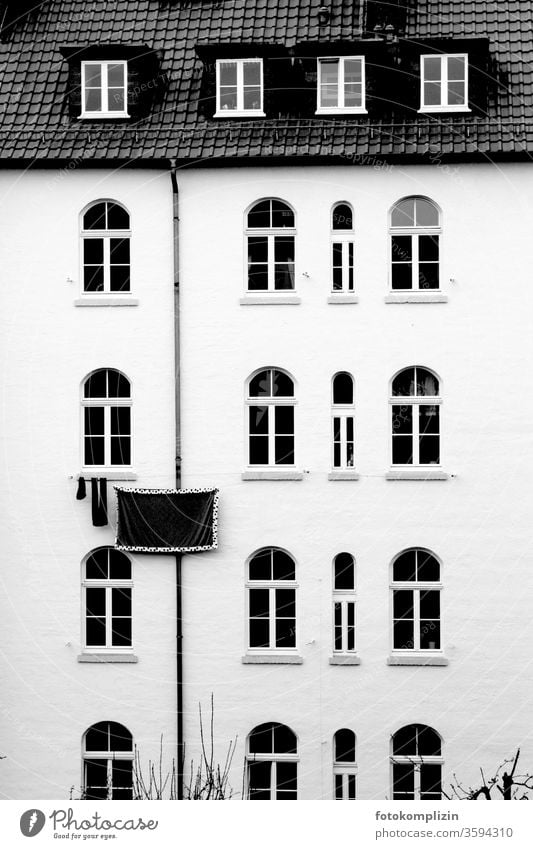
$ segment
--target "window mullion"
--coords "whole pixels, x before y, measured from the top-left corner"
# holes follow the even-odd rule
[[[237,111],[243,111],[244,107],[243,86],[243,62],[237,61],[236,65],[237,97]]]
[[[105,621],[106,643],[106,647],[112,647],[112,592],[111,587],[105,587]]]
[[[337,100],[339,108],[344,108],[345,101],[344,82],[344,59],[339,57],[338,89],[338,96]]]
[[[275,262],[275,236],[269,234],[268,239],[268,291],[275,291],[275,268],[274,264]]]
[[[108,66],[105,62],[101,64],[101,86],[102,84],[101,99],[102,111],[106,113],[109,111],[108,104]]]
[[[113,760],[110,756],[107,760],[107,799],[112,800],[113,793],[112,776],[112,766]]]
[[[105,404],[104,407],[104,465],[109,467],[111,460],[111,408],[109,404]]]
[[[103,268],[104,288],[104,292],[108,293],[111,291],[110,278],[110,237],[106,236],[103,239]]]
[[[419,235],[414,233],[411,237],[412,243],[412,290],[419,290]]]
[[[271,404],[268,407],[268,465],[275,465],[275,460],[276,456],[275,453],[275,405]]]
[[[414,651],[420,651],[420,591],[417,589],[412,591],[413,593],[413,603],[414,629]]]
[[[269,590],[269,648],[277,648],[276,643],[276,632],[275,628],[276,622],[276,596],[275,598],[276,589],[271,587]]]
[[[441,75],[442,83],[441,102],[441,106],[448,106],[448,56],[441,56]]]
[[[412,411],[413,433],[412,437],[413,443],[413,465],[419,465],[419,458],[420,454],[419,449],[419,429],[420,404],[412,404]]]
[[[417,762],[414,766],[414,794],[415,800],[420,800],[421,796],[421,763]]]
[[[277,764],[275,760],[272,760],[271,773],[271,793],[270,791],[271,800],[277,800]]]

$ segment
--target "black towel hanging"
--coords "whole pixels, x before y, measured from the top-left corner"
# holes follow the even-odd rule
[[[86,483],[84,477],[80,476],[78,479],[78,487],[76,495],[76,500],[82,500],[86,498]]]
[[[103,478],[91,478],[92,513],[92,520],[93,526],[100,527],[108,524],[107,513],[107,479]]]

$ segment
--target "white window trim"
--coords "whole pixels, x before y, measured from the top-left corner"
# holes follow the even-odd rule
[[[391,579],[390,588],[391,652],[391,656],[406,656],[410,657],[417,656],[423,657],[444,656],[443,639],[442,599],[443,585],[442,581],[435,582],[403,581],[396,582]],[[394,648],[394,610],[393,593],[398,590],[408,590],[414,593],[414,617],[413,621],[414,639],[414,645],[412,649],[404,648]],[[439,592],[440,600],[440,613],[439,617],[440,629],[440,649],[422,649],[419,644],[420,640],[420,593],[430,590]]]
[[[81,112],[78,118],[89,118],[93,119],[106,118],[129,118],[127,97],[128,95],[128,65],[127,61],[121,60],[89,60],[81,62]],[[100,65],[101,69],[101,85],[102,109],[97,111],[89,111],[85,110],[85,74],[87,65]],[[109,111],[108,106],[109,87],[108,84],[108,65],[122,65],[124,70],[124,110],[120,111],[117,110]]]
[[[391,790],[391,800],[401,803],[402,802],[421,801],[421,772],[420,768],[423,764],[436,765],[441,765],[441,783],[442,781],[442,767],[444,764],[444,760],[443,756],[395,756],[391,755],[390,762]],[[412,766],[414,770],[414,800],[402,799],[394,799],[394,779],[393,764],[408,764]],[[438,800],[423,800],[426,801],[439,801]]]
[[[122,752],[98,751],[87,751],[84,740],[82,769],[83,773],[82,778],[82,787],[85,793],[87,788],[86,777],[86,770],[85,765],[87,761],[100,760],[107,760],[107,800],[112,800],[112,794],[113,786],[112,782],[113,768],[113,761],[118,760],[122,760],[131,761],[133,767],[134,755],[134,751],[132,750]],[[133,785],[132,787],[132,800],[133,798]],[[134,778],[132,778],[132,783],[134,782]]]
[[[333,769],[333,800],[340,801],[351,801],[348,796],[348,777],[352,775],[355,779],[355,794],[354,799],[357,799],[357,765],[352,762],[334,762]],[[336,798],[336,783],[335,778],[338,776],[342,776],[342,791],[343,795],[341,800]]]
[[[331,252],[330,260],[331,294],[339,296],[344,295],[353,296],[355,293],[356,251],[355,240],[353,231],[332,231],[330,248]],[[333,258],[333,245],[338,243],[342,245],[342,289],[334,289]],[[353,285],[351,289],[349,287],[349,272],[350,268],[349,253],[349,246],[352,245],[352,271]]]
[[[247,763],[246,775],[246,799],[250,800],[250,774],[249,765],[253,763],[264,762],[272,763],[272,768],[270,774],[270,800],[277,801],[277,763],[293,763],[298,764],[301,758],[296,754],[281,754],[274,753],[252,754],[248,752],[249,742],[248,740],[247,744],[246,765]],[[298,771],[297,769],[296,788],[296,794],[298,797]]]
[[[355,409],[354,405],[350,406],[338,405],[332,405],[331,420],[331,472],[355,472],[356,468],[355,457]],[[340,439],[341,463],[337,467],[335,464],[335,446],[337,443],[335,439],[335,419],[340,419]],[[353,424],[353,462],[350,466],[348,463],[348,452],[347,425],[348,419],[351,419]]]
[[[132,233],[131,229],[127,230],[81,230],[80,250],[80,260],[81,266],[80,273],[81,289],[80,294],[83,299],[87,298],[126,299],[131,299],[132,290],[131,281],[131,237]],[[103,259],[104,287],[101,292],[89,291],[84,289],[85,264],[84,259],[84,245],[85,241],[90,239],[99,239],[103,240]],[[111,276],[110,243],[111,239],[129,240],[130,254],[130,262],[127,264],[130,272],[130,289],[122,291],[111,291],[110,280]]]
[[[261,656],[300,656],[298,645],[298,591],[299,585],[297,581],[281,581],[275,580],[253,581],[247,580],[245,587],[246,596],[245,603],[246,620],[245,653],[246,657]],[[294,647],[281,648],[275,646],[275,625],[276,621],[275,610],[275,593],[276,589],[289,589],[294,590],[295,598],[295,643]],[[251,589],[269,589],[269,642],[272,644],[268,647],[251,647],[249,627],[250,623],[250,593]]]
[[[388,264],[389,274],[389,288],[390,296],[399,296],[411,295],[415,296],[442,297],[441,285],[442,273],[442,258],[441,254],[443,229],[441,224],[435,227],[397,227],[389,226],[389,260]],[[439,267],[439,287],[434,289],[419,288],[419,240],[420,236],[439,236],[439,260],[431,263]],[[392,239],[397,236],[411,236],[411,288],[403,289],[392,288],[392,274],[393,258]],[[441,213],[439,208],[435,206],[440,220]]]
[[[128,398],[81,398],[81,455],[82,459],[81,472],[85,477],[94,477],[97,470],[101,469],[111,472],[118,470],[131,470],[134,464],[133,455],[134,442],[133,435],[134,430],[132,397]],[[104,407],[104,465],[95,466],[85,465],[85,415],[84,411],[86,407]],[[130,464],[111,465],[111,411],[111,407],[130,407]]]
[[[245,409],[246,459],[246,469],[251,472],[274,472],[293,471],[297,468],[296,457],[296,413],[297,399],[283,396],[278,398],[264,397],[253,398],[249,396],[246,398]],[[294,464],[275,464],[275,434],[274,430],[275,418],[275,406],[292,406],[294,410]],[[249,409],[253,406],[263,406],[268,407],[268,447],[269,459],[273,458],[274,462],[266,464],[250,464],[250,444],[251,439],[249,417]],[[253,379],[249,378],[248,383]]]
[[[296,233],[296,227],[292,228],[259,228],[255,229],[245,228],[245,271],[244,278],[246,286],[244,291],[245,297],[244,302],[247,303],[250,298],[264,298],[266,303],[266,298],[278,299],[282,298],[285,304],[288,298],[294,303],[300,303],[295,301],[296,291],[296,270],[297,266],[296,249],[297,244]],[[267,261],[268,289],[248,289],[249,270],[248,247],[248,240],[255,237],[267,237],[268,252]],[[290,289],[275,289],[275,239],[280,237],[291,237],[294,241],[294,258],[293,265],[294,287]]]
[[[235,59],[220,59],[216,60],[216,111],[214,117],[218,118],[237,117],[265,117],[264,106],[264,86],[263,63],[262,58],[254,57],[246,57]],[[244,79],[243,64],[252,62],[259,64],[260,68],[260,89],[261,107],[258,109],[244,109]],[[221,86],[220,85],[220,68],[221,64],[228,64],[235,63],[237,71],[237,109],[222,109],[220,103]]]
[[[317,105],[316,114],[367,114],[366,103],[366,76],[365,57],[360,55],[358,56],[323,56],[317,58]],[[337,94],[337,101],[343,100],[341,105],[335,107],[329,106],[330,107],[321,106],[321,96],[322,60],[338,59],[339,65],[339,70]],[[346,60],[359,60],[361,63],[361,107],[348,107],[344,106],[344,98],[345,94],[344,85],[344,64]]]
[[[418,469],[431,470],[439,470],[443,468],[442,459],[442,416],[440,412],[442,408],[443,401],[441,396],[394,396],[389,399],[389,416],[391,472],[402,470],[414,470]],[[413,444],[413,462],[410,464],[395,464],[392,462],[393,456],[393,437],[392,418],[391,414],[393,406],[408,407],[418,408],[420,406],[439,406],[439,457],[441,461],[438,463],[423,464],[419,462],[420,437],[419,430],[419,417],[418,410],[412,412],[413,430],[412,436]]]
[[[421,106],[418,112],[423,113],[456,112],[472,112],[468,105],[469,99],[469,65],[467,53],[458,53],[456,54],[425,54],[420,56],[420,100]],[[460,58],[464,59],[465,65],[465,103],[448,105],[442,102],[444,96],[448,96],[447,84],[448,82],[448,58]],[[425,60],[428,58],[436,58],[440,59],[441,71],[440,76],[441,98],[441,105],[425,105],[424,100],[425,66]]]
[[[99,655],[126,655],[133,654],[134,648],[133,585],[133,578],[125,580],[107,579],[86,579],[86,569],[87,557],[83,563],[82,584],[82,654]],[[106,646],[88,646],[86,638],[87,604],[86,592],[87,588],[106,588]],[[118,647],[112,646],[112,606],[111,597],[114,588],[118,589],[125,588],[132,590],[131,595],[132,610],[131,619],[131,628],[132,632],[131,645],[126,647]],[[130,560],[132,572],[133,577],[133,564]]]

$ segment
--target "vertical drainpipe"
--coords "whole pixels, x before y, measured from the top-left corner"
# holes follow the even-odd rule
[[[179,264],[179,196],[176,159],[172,159],[170,163],[173,200],[173,255],[174,277],[174,322],[175,396],[176,459],[176,489],[181,487],[181,470],[180,387],[180,337]],[[182,557],[179,553],[176,557],[176,635],[177,645],[176,649],[177,665],[177,800],[183,800],[184,743],[183,724],[183,652],[182,613]]]

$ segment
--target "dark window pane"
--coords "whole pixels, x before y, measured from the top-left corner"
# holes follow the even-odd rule
[[[287,204],[278,200],[272,200],[272,228],[295,227],[294,214]]]
[[[130,268],[127,266],[110,266],[110,291],[115,292],[130,291]]]
[[[395,404],[392,408],[392,427],[393,435],[408,435],[412,434],[413,428],[413,407],[406,405],[400,406]]]
[[[98,292],[104,290],[104,271],[102,266],[85,266],[83,272],[84,278],[84,292]]]
[[[421,726],[412,725],[405,726],[397,731],[393,738],[393,754],[399,756],[415,756],[418,754],[417,747],[417,729]]]
[[[267,263],[268,259],[268,237],[264,236],[259,236],[251,237],[248,237],[248,259],[250,263]]]
[[[108,88],[108,112],[121,112],[125,111],[125,107],[124,88]]]
[[[250,735],[249,748],[250,754],[268,754],[273,752],[273,726],[270,724],[265,724],[260,726],[258,726]]]
[[[393,581],[416,581],[416,550],[408,550],[395,559],[393,570]]]
[[[103,203],[96,203],[88,209],[84,215],[83,224],[84,230],[102,230],[106,229],[106,205]]]
[[[416,370],[416,394],[420,396],[438,396],[439,392],[439,384],[437,379],[431,372],[426,369],[418,367]]]
[[[415,394],[415,369],[413,368],[403,369],[395,378],[392,385],[392,396],[400,396],[407,397]]]
[[[440,440],[438,436],[421,436],[419,442],[419,461],[421,465],[439,464],[440,460]]]
[[[107,773],[107,760],[85,760],[85,788],[89,798],[100,798],[105,799],[107,796],[107,786],[108,782]]]
[[[282,264],[276,264],[274,274],[274,286],[276,290],[290,290],[294,289],[294,263],[284,263]]]
[[[412,263],[412,236],[404,235],[406,236],[391,236],[391,257],[393,263]]]
[[[294,407],[290,406],[275,406],[275,433],[281,435],[290,435],[294,434]]]
[[[250,617],[259,617],[268,618],[270,609],[269,598],[270,594],[268,589],[250,589],[249,594],[249,599]]]
[[[353,379],[351,375],[347,373],[339,373],[334,377],[333,386],[333,404],[353,405]]]
[[[414,649],[414,624],[413,620],[398,620],[394,622],[393,629],[393,648],[399,650],[410,650]]]
[[[283,725],[274,725],[274,751],[278,754],[296,754],[297,750],[297,746],[296,737],[289,727]]]
[[[132,593],[131,588],[112,588],[112,612],[114,616],[131,616],[132,604],[131,605]]]
[[[391,217],[391,225],[394,227],[413,227],[415,222],[415,217],[414,206],[415,208],[414,198],[407,198],[407,199],[400,201],[393,209]]]
[[[122,618],[112,617],[112,643],[113,647],[130,647],[132,644],[132,623],[130,618]]]
[[[272,370],[265,370],[260,372],[250,380],[249,389],[249,396],[253,398],[260,397],[271,397],[272,393]]]
[[[270,644],[270,638],[269,623],[268,619],[251,619],[249,623],[249,632],[250,648],[269,648]]]
[[[275,627],[276,633],[276,648],[294,648],[296,644],[295,621],[294,619],[277,619]]]
[[[102,98],[101,89],[97,88],[85,88],[85,110],[88,112],[94,112],[101,111],[102,107]]]
[[[113,788],[122,789],[132,787],[132,760],[124,760],[114,759],[112,762],[112,776]]]
[[[108,205],[108,230],[128,230],[130,226],[129,216],[124,208],[117,204],[110,202]]]
[[[88,647],[95,646],[106,646],[106,626],[105,619],[100,618],[88,617],[86,620],[86,644]]]
[[[334,776],[335,780],[335,800],[343,800],[343,776],[337,774]]]
[[[273,580],[295,580],[295,565],[293,559],[283,551],[275,550],[273,552]]]
[[[350,207],[346,204],[337,204],[333,210],[332,221],[332,230],[350,230],[353,228],[352,211]]]
[[[438,650],[441,648],[440,633],[440,622],[438,621],[421,620],[420,627],[420,648],[426,650]]]
[[[108,723],[102,722],[91,727],[86,733],[85,744],[86,751],[109,751],[108,728]]]
[[[290,263],[294,262],[294,237],[283,237],[279,236],[274,238],[274,255],[276,263]]]
[[[243,105],[245,110],[252,109],[261,109],[261,90],[259,86],[247,86],[243,92]]]
[[[412,437],[408,436],[393,436],[393,444],[392,461],[393,465],[409,465],[413,463],[413,450]]]
[[[249,420],[250,434],[256,435],[257,434],[268,434],[268,427],[269,419],[267,406],[251,406],[249,409]]]
[[[131,431],[131,407],[111,407],[110,414],[111,412],[111,434],[115,436],[122,435],[130,435]]]
[[[402,264],[392,264],[391,285],[392,290],[407,290],[412,289],[412,265],[408,263]]]
[[[121,552],[113,550],[109,550],[110,560],[110,578],[117,580],[131,580],[131,562],[127,556]]]
[[[104,407],[84,407],[85,432],[86,436],[96,435],[99,436],[104,434]]]
[[[95,265],[102,264],[104,256],[103,243],[103,239],[99,238],[85,238],[83,245],[84,263]]]
[[[269,461],[268,436],[251,436],[249,442],[249,450],[250,454],[249,461],[249,465],[268,465]]]
[[[438,262],[439,258],[439,236],[421,235],[419,237],[419,260],[422,262]]]
[[[334,590],[354,590],[355,586],[355,575],[354,560],[351,554],[347,553],[340,553],[335,557],[334,574]]]
[[[420,290],[433,290],[439,288],[439,267],[438,263],[419,263],[418,282],[418,286]]]
[[[333,462],[334,468],[340,468],[342,464],[341,451],[341,446],[338,442],[334,444],[334,458]]]
[[[275,436],[275,465],[294,465],[294,436]]]
[[[420,591],[420,615],[421,619],[438,619],[440,616],[440,592],[437,590]]]
[[[395,619],[412,619],[414,614],[413,599],[413,592],[410,590],[395,590],[393,593],[393,614]]]
[[[248,768],[248,775],[250,799],[270,799],[270,792],[271,772],[272,766],[271,762],[261,762],[250,762]]]
[[[423,582],[428,581],[440,581],[440,564],[432,555],[422,551],[418,551],[418,580]]]
[[[131,465],[131,440],[129,436],[121,437],[113,437],[111,439],[111,465]]]
[[[410,764],[393,764],[393,799],[414,800],[414,766]]]
[[[433,729],[426,726],[418,726],[418,756],[441,756],[441,741],[439,736]]]
[[[340,729],[335,735],[335,761],[340,762],[355,763],[355,734],[350,729]]]
[[[85,383],[84,392],[84,398],[105,398],[107,393],[106,370],[101,369],[89,376]]]
[[[272,387],[272,395],[275,397],[294,397],[294,385],[292,379],[286,374],[278,370],[273,370],[272,376],[273,380]]]
[[[108,372],[108,397],[113,398],[130,398],[130,384],[126,377],[117,371],[109,369]]]
[[[290,617],[294,618],[296,614],[295,603],[295,589],[275,589],[276,603],[276,617]]]
[[[86,588],[86,600],[87,614],[97,616],[105,616],[106,612],[106,592],[105,588]]]
[[[114,722],[109,724],[110,728],[110,751],[131,751],[133,748],[133,743],[131,735],[124,726]]]
[[[248,228],[270,228],[270,201],[266,200],[255,204],[248,214]]]
[[[272,578],[271,551],[270,549],[265,549],[254,556],[249,565],[249,580],[269,580]]]
[[[288,762],[278,762],[276,766],[277,776],[277,787],[278,791],[297,791],[297,764]]]
[[[442,769],[440,764],[422,764],[420,768],[420,774],[421,800],[440,799],[442,791],[441,784],[441,773]]]
[[[84,440],[84,466],[99,466],[105,464],[105,441],[104,437],[86,437]]]
[[[108,549],[99,549],[91,554],[87,559],[86,564],[86,578],[91,580],[106,579],[108,578]]]

